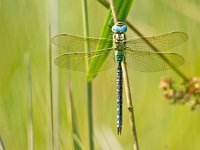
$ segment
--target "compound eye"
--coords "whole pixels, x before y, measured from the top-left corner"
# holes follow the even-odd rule
[[[114,25],[112,28],[112,30],[115,34],[116,33],[120,32],[120,28],[118,26]]]
[[[126,32],[127,31],[127,27],[128,26],[124,25],[121,27],[122,31],[122,32]]]

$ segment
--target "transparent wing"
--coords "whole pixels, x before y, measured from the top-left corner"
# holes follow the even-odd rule
[[[134,51],[130,49],[126,49],[125,54],[125,59],[127,63],[127,67],[128,67],[137,71],[146,72],[153,72],[166,70],[171,68],[170,67],[166,61],[177,67],[182,65],[184,62],[184,58],[181,56],[177,54],[173,53],[159,53],[143,51]],[[165,62],[164,59],[166,60]]]
[[[86,53],[67,53],[60,56],[54,59],[55,66],[56,65],[60,67],[69,69],[74,71],[87,72],[86,66],[86,62],[90,61],[88,62],[94,61],[100,57],[104,55],[108,55],[107,59],[104,62],[101,67],[98,71],[101,71],[106,70],[114,66],[115,65],[114,54],[114,50],[111,48],[109,49],[98,51]],[[96,70],[98,69],[93,69]],[[92,70],[91,72],[93,73]]]
[[[101,44],[105,46],[103,47],[112,47],[112,39],[100,39],[88,37],[81,37],[73,35],[65,34],[60,34],[55,36],[52,39],[52,43],[59,47],[67,50],[71,52],[83,52],[86,44],[87,42],[89,49],[88,47],[89,51],[94,51],[97,47],[98,44]]]
[[[163,51],[171,49],[179,45],[187,40],[188,38],[187,34],[186,34],[182,32],[170,32],[172,33],[168,33],[156,36],[149,37],[139,38],[128,39],[127,42],[126,46],[133,49],[133,50],[140,51],[138,50],[145,51],[149,51],[153,52],[153,49],[145,42],[145,38],[147,40],[157,48],[158,50]]]

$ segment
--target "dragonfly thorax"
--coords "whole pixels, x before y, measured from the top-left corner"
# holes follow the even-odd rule
[[[113,45],[115,48],[115,50],[124,50],[126,47],[126,35],[123,33],[114,33],[113,36]]]

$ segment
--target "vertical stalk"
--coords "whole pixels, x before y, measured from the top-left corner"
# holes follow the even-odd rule
[[[134,149],[135,150],[139,150],[139,146],[137,136],[135,122],[134,111],[132,101],[131,92],[129,83],[128,70],[127,72],[126,62],[124,61],[122,62],[123,76],[124,81],[126,96],[127,100],[127,104],[129,113],[129,117],[131,129],[133,137]]]
[[[122,63],[123,76],[125,88],[126,95],[127,99],[127,103],[129,112],[129,116],[132,134],[133,136],[134,150],[139,150],[139,146],[137,138],[135,123],[135,120],[133,108],[131,96],[131,92],[129,83],[128,74],[126,66],[126,64],[125,59]],[[115,10],[114,1],[115,0],[110,0],[110,3],[113,16],[115,23],[118,21],[117,18],[117,14]]]
[[[110,0],[110,5],[112,12],[113,17],[115,24],[118,20],[117,17],[116,8],[115,10],[114,0]]]
[[[54,150],[54,144],[55,146],[54,141],[54,114],[53,99],[53,85],[52,70],[52,64],[51,66],[52,59],[51,48],[49,48],[50,52],[49,53],[49,74],[50,78],[49,76],[50,91],[50,111],[51,125],[51,137],[52,149]]]
[[[28,150],[33,150],[34,148],[34,139],[33,124],[33,112],[32,97],[32,84],[31,69],[30,57],[29,52],[25,55],[26,74],[27,78],[28,92],[27,90],[28,98]]]
[[[5,150],[5,147],[2,139],[0,135],[0,145],[2,150]]]
[[[94,143],[93,134],[94,136],[93,129],[93,117],[92,113],[93,115],[92,108],[92,83],[93,82],[89,81],[87,83],[87,90],[88,106],[88,119],[89,135],[89,140],[90,150],[93,150],[94,148]]]
[[[51,45],[49,42],[49,79],[50,95],[50,116],[51,120],[50,118],[51,122],[51,137],[52,149],[54,150],[54,144],[55,146],[54,141],[54,114],[53,99],[53,84],[52,69],[52,63],[51,65],[52,61],[52,54],[51,49]],[[49,34],[49,39],[51,39],[51,35],[50,37],[51,34]],[[51,29],[48,30],[51,32]],[[50,40],[49,41],[50,43]]]
[[[94,149],[93,132],[93,119],[92,112],[93,114],[92,109],[92,81],[87,81],[87,91],[88,107],[87,105],[88,113],[88,119],[89,135],[89,142],[90,150],[93,150]],[[89,28],[88,15],[87,0],[82,0],[82,4],[83,18],[83,24],[84,32],[84,36],[87,37],[89,36]],[[89,43],[85,43],[85,52],[89,52],[89,48],[88,47],[90,46]],[[88,71],[89,69],[89,62],[86,62],[86,65]]]
[[[72,132],[73,141],[73,145],[75,150],[79,150],[84,149],[82,144],[80,140],[79,132],[78,132],[77,128],[76,124],[77,125],[76,119],[77,117],[75,107],[74,107],[72,94],[70,80],[71,79],[70,72],[67,72],[66,78],[67,77],[66,83],[66,87],[67,99],[66,101],[68,113],[68,120],[69,120]]]
[[[58,136],[59,126],[59,107],[58,109],[59,103],[58,104],[59,97],[58,74],[58,69],[54,68],[52,64],[52,59],[56,54],[57,56],[56,51],[52,51],[53,48],[51,42],[51,38],[56,32],[57,34],[58,26],[57,28],[58,18],[58,7],[57,0],[50,0],[49,3],[49,8],[48,12],[49,16],[49,76],[50,94],[50,109],[51,115],[50,113],[51,121],[51,141],[52,145],[51,149],[55,150],[59,149],[59,143],[58,145],[59,139],[59,134]]]

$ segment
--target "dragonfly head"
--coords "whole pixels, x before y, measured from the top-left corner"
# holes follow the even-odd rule
[[[117,22],[114,26],[113,24],[112,31],[115,33],[125,33],[127,30],[127,26],[122,22]]]

